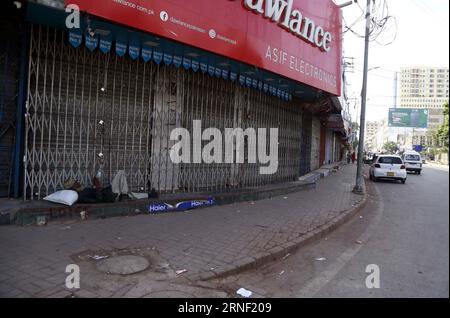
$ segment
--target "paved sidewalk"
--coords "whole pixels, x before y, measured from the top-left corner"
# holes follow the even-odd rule
[[[92,220],[67,224],[54,222],[44,227],[28,227],[6,226],[0,227],[1,252],[0,257],[0,297],[63,297],[69,294],[64,287],[66,276],[65,269],[68,264],[80,262],[82,288],[75,294],[81,297],[101,297],[144,296],[145,292],[130,294],[132,287],[125,277],[104,274],[96,271],[94,261],[86,262],[86,255],[138,254],[149,258],[152,265],[150,270],[131,276],[140,277],[137,281],[151,277],[156,281],[192,281],[210,278],[231,273],[283,255],[308,239],[341,222],[348,212],[360,204],[365,198],[351,193],[356,171],[356,165],[344,165],[339,171],[330,173],[327,178],[319,180],[316,188],[254,202],[245,202],[185,212]],[[185,273],[178,275],[175,270],[186,269]],[[84,268],[88,274],[83,276]]]
[[[427,163],[423,165],[423,167],[427,167],[436,169],[445,171],[449,171],[449,166],[447,165],[442,164],[435,162],[427,162]]]

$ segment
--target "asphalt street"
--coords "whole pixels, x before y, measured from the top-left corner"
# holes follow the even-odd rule
[[[243,287],[254,292],[254,297],[426,297],[449,297],[449,176],[448,169],[425,165],[422,175],[408,174],[406,185],[399,182],[383,181],[377,183],[367,180],[368,198],[367,205],[350,221],[323,239],[300,249],[292,255],[286,255],[284,259],[274,262],[263,267],[220,280],[214,282],[230,294],[238,288]],[[366,271],[368,265],[375,265],[379,270],[379,288],[368,288],[365,281],[374,271]]]

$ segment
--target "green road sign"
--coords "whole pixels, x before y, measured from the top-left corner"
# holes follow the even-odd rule
[[[428,109],[419,109],[401,108],[389,109],[389,127],[400,127],[423,128],[428,128]]]

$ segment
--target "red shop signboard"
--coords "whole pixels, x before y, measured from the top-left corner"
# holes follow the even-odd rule
[[[99,17],[180,42],[265,69],[336,95],[340,95],[341,89],[342,22],[341,11],[331,0],[120,0],[66,0],[66,4],[77,4],[81,10]]]

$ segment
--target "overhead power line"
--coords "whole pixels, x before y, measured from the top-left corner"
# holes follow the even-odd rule
[[[375,42],[381,45],[385,46],[393,43],[397,36],[397,22],[394,16],[390,15],[387,0],[383,0],[377,1],[373,0],[373,7],[371,11],[370,41]],[[364,38],[364,35],[361,34],[354,30],[354,26],[360,22],[365,20],[365,12],[363,8],[357,3],[362,13],[352,24],[348,24],[344,17],[344,33],[349,32],[353,33],[356,37]],[[386,33],[391,30],[395,30],[394,31],[392,38],[387,41],[382,41],[380,36]]]

